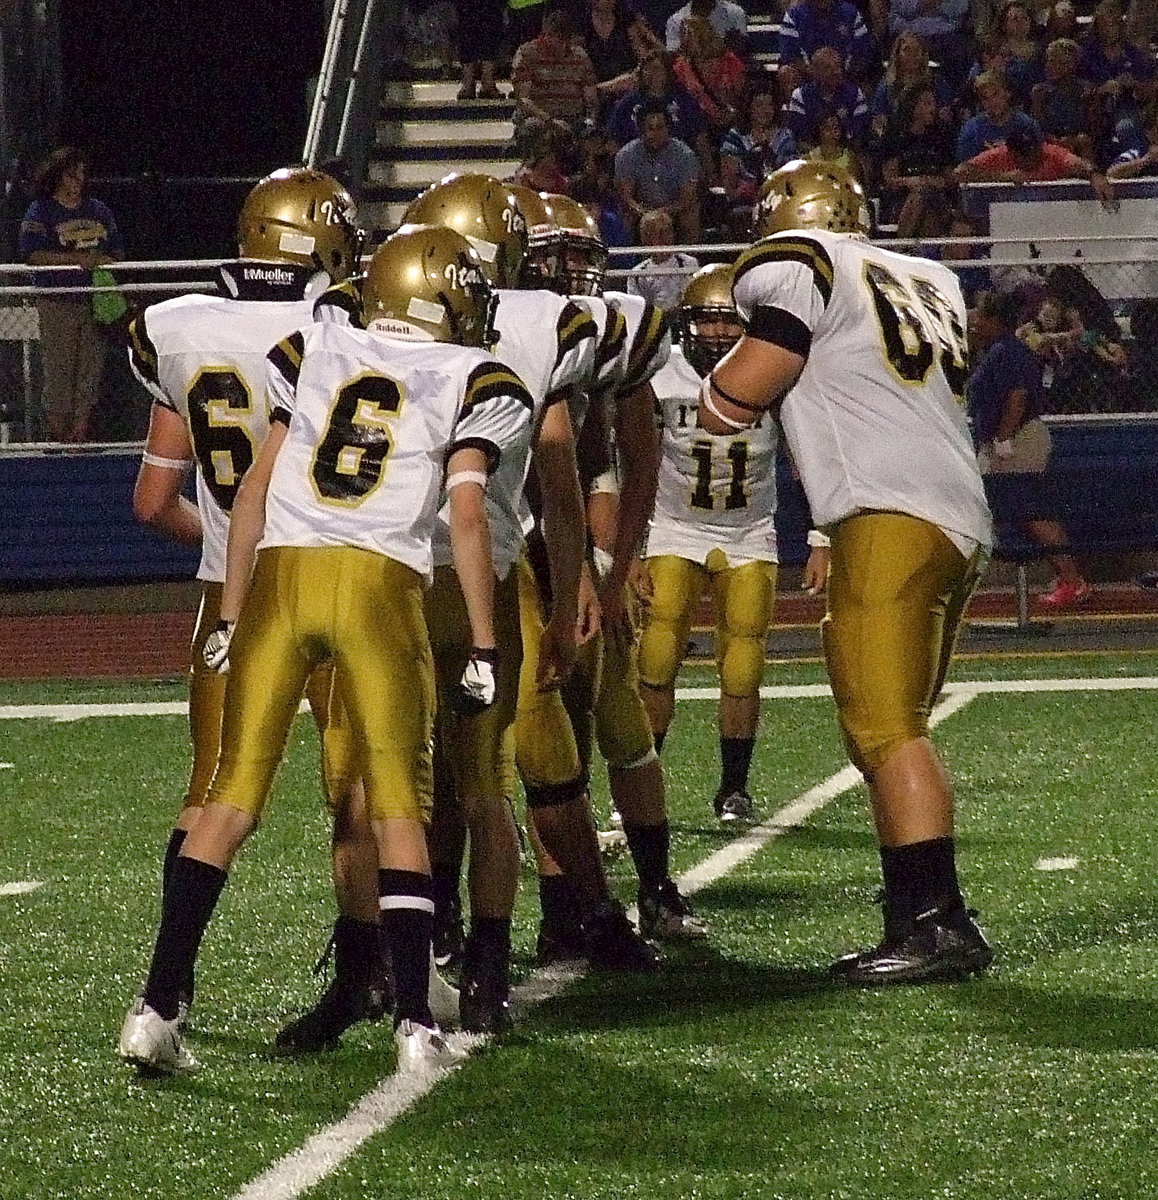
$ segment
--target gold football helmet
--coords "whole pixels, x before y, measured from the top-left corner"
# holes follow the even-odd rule
[[[427,335],[431,340],[475,347],[490,347],[496,340],[493,322],[496,301],[478,253],[464,235],[446,227],[425,224],[403,226],[376,248],[361,288],[365,326],[410,337]]]
[[[581,203],[567,195],[547,193],[544,198],[550,206],[557,230],[558,254],[557,268],[564,294],[601,295],[603,288],[603,277],[608,257],[607,249],[597,222]]]
[[[696,271],[689,280],[674,316],[684,356],[700,376],[706,376],[742,335],[742,325],[732,299],[733,267],[727,264],[710,264]]]
[[[513,287],[517,285],[527,246],[527,222],[508,186],[488,175],[451,173],[429,187],[407,207],[403,220],[403,224],[434,224],[454,229],[468,239],[478,253],[489,281],[496,287]]]
[[[753,215],[753,227],[759,237],[790,230],[816,228],[839,232],[869,234],[871,222],[864,188],[851,174],[836,164],[797,160],[786,164],[772,173],[760,188]]]
[[[528,251],[524,262],[520,283],[527,288],[546,288],[554,290],[557,273],[556,263],[557,229],[551,207],[544,195],[522,185],[508,184],[508,188],[514,197],[526,224],[528,239]]]
[[[283,168],[263,178],[252,188],[242,206],[237,227],[238,254],[245,259],[309,266],[326,271],[335,283],[350,277],[357,269],[364,236],[356,223],[354,202],[348,191],[329,175],[311,168]]]

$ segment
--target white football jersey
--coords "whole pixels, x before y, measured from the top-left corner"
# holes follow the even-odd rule
[[[732,566],[751,560],[778,561],[775,525],[777,425],[771,415],[764,415],[744,433],[715,436],[695,427],[701,379],[676,345],[667,363],[653,378],[662,433],[661,463],[655,508],[648,535],[648,556],[673,555],[703,564],[713,549],[724,549]]]
[[[311,320],[312,300],[257,300],[190,293],[149,306],[130,326],[130,361],[134,372],[158,402],[174,410],[185,420],[196,461],[196,492],[203,533],[199,579],[223,582],[229,516],[241,478],[252,462],[269,426],[266,398],[266,355],[273,345]]]
[[[956,276],[943,264],[874,247],[855,235],[809,230],[779,234],[761,241],[742,254],[735,267],[734,300],[751,336],[778,344],[807,358],[800,378],[785,398],[779,415],[816,524],[822,528],[863,509],[907,513],[940,526],[965,551],[971,543],[992,544],[992,525],[962,403],[967,366],[965,306]]]
[[[502,580],[520,556],[525,534],[534,523],[524,492],[530,465],[531,446],[546,409],[548,399],[561,392],[566,400],[574,387],[585,386],[595,366],[596,326],[588,313],[566,298],[544,290],[524,291],[498,288],[499,301],[494,324],[500,336],[494,348],[495,357],[523,381],[532,400],[532,438],[527,441],[525,454],[506,453],[487,486],[487,502],[495,572]],[[448,523],[448,508],[443,508],[434,538],[434,565],[453,565]]]
[[[433,568],[432,543],[448,456],[463,445],[483,449],[495,470],[506,454],[525,456],[530,435],[531,399],[520,379],[486,351],[443,343],[411,341],[335,323],[318,323],[292,333],[269,352],[268,385],[273,419],[287,422],[289,431],[271,476],[262,546],[353,546],[375,551],[429,576]]]

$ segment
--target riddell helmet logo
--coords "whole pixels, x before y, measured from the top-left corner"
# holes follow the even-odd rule
[[[248,266],[243,269],[243,279],[248,282],[288,285],[293,283],[295,277],[292,271],[282,267],[274,266]]]

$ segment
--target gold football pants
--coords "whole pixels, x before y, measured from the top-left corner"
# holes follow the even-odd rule
[[[699,600],[706,584],[710,585],[715,611],[715,643],[717,663],[723,694],[742,698],[757,694],[763,677],[766,638],[772,621],[777,573],[776,563],[757,560],[729,568],[723,551],[713,550],[704,564],[668,554],[647,559],[654,592],[645,610],[639,649],[640,680],[648,686],[665,690],[673,686],[684,655]]]
[[[928,734],[928,716],[945,680],[962,616],[979,574],[980,553],[967,560],[939,528],[926,521],[896,512],[870,512],[847,518],[833,529],[827,615],[822,624],[824,652],[844,738],[852,762],[868,777],[902,744]]]
[[[425,613],[433,651],[437,684],[436,735],[440,753],[452,774],[457,793],[462,799],[499,800],[514,794],[514,726],[522,652],[519,623],[518,576],[513,568],[504,580],[496,583],[494,602],[494,628],[498,658],[495,702],[484,711],[468,718],[455,715],[452,698],[470,656],[473,640],[463,592],[453,567],[447,566],[435,569],[433,585],[425,596]]]
[[[234,634],[226,686],[220,760],[207,798],[260,818],[307,680],[313,668],[331,658],[335,681],[359,752],[371,818],[427,819],[432,791],[432,742],[435,696],[433,663],[423,611],[423,582],[418,572],[378,553],[350,547],[275,547],[258,553],[253,581]]]

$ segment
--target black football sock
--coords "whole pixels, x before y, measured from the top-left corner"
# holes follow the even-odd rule
[[[658,756],[662,751],[664,742],[667,734],[667,729],[653,733],[653,739],[655,750]]]
[[[428,1027],[435,1025],[428,1003],[429,975],[434,906],[430,876],[417,872],[380,868],[378,873],[382,934],[389,951],[390,970],[395,992],[395,1025],[404,1020],[411,1020]]]
[[[334,923],[335,980],[353,985],[368,984],[382,974],[382,951],[379,939],[379,925],[362,921],[341,913]]]
[[[953,837],[942,837],[897,847],[882,847],[880,851],[885,892],[886,920],[894,919],[907,923],[923,913],[939,908],[951,913],[964,906],[955,869],[955,845]]]
[[[480,917],[471,919],[470,931],[464,952],[464,973],[469,973],[475,965],[485,964],[500,972],[505,983],[509,974],[511,943],[511,922],[510,918]]]
[[[461,901],[459,889],[459,882],[461,870],[461,862],[449,863],[435,862],[432,868],[432,895],[437,913],[441,919],[461,912]]]
[[[179,997],[192,975],[201,940],[227,879],[227,872],[215,866],[189,857],[179,856],[174,864],[169,884],[164,897],[161,922],[144,994],[145,1002],[164,1019],[171,1020],[177,1016]]]
[[[625,822],[623,828],[637,873],[641,890],[650,894],[657,893],[669,877],[670,829],[666,820],[656,825],[638,825]]]
[[[164,856],[162,868],[162,896],[167,892],[175,863],[189,831],[175,827],[170,835]]]
[[[569,878],[563,874],[553,875],[539,875],[538,884],[542,923],[550,932],[573,933],[578,936],[580,928],[580,905],[578,895]]]
[[[750,768],[755,742],[755,738],[740,738],[720,737],[721,763],[721,781],[720,790],[725,796],[736,792],[746,793]]]

